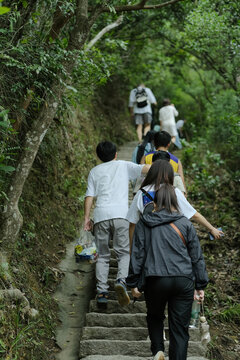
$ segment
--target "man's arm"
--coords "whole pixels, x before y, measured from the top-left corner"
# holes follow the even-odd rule
[[[147,92],[150,103],[156,106],[157,106],[157,101],[151,89],[150,88],[146,88],[146,92]]]
[[[84,230],[87,231],[91,231],[91,226],[90,213],[93,202],[93,197],[89,196],[88,196],[86,198],[85,196],[84,207]]]
[[[222,236],[220,235],[224,235],[224,233],[211,225],[206,219],[204,216],[203,216],[198,212],[197,212],[192,216],[191,220],[193,220],[207,228],[211,233],[214,237],[216,239],[218,239]]]
[[[175,107],[174,104],[171,104],[171,105],[173,108],[174,116],[177,117],[178,116],[178,112]]]
[[[152,165],[146,164],[145,164],[142,169],[141,174],[147,174],[151,166]]]
[[[143,155],[141,159],[140,164],[145,164],[145,155]]]

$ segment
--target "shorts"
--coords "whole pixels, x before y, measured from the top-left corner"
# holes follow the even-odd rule
[[[152,120],[152,114],[150,113],[144,113],[142,114],[135,114],[135,123],[136,125],[143,124],[150,124]]]

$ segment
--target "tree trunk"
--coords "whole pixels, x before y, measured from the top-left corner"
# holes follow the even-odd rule
[[[46,102],[40,113],[38,118],[35,121],[31,129],[27,133],[23,151],[20,158],[17,168],[13,176],[12,181],[7,195],[9,200],[6,200],[2,216],[1,230],[3,245],[12,247],[17,237],[23,223],[23,219],[18,207],[19,199],[22,193],[23,187],[28,176],[37,153],[43,139],[56,112],[59,102],[52,95]],[[63,91],[60,87],[60,85],[56,85],[53,89],[53,93],[58,94],[58,99],[62,95]]]

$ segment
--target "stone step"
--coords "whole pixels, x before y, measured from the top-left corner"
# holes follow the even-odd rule
[[[118,267],[118,263],[116,259],[115,258],[111,258],[109,263],[110,265],[110,267],[114,267],[117,268]]]
[[[137,313],[133,314],[129,313],[125,314],[109,314],[99,313],[95,312],[95,313],[91,312],[86,314],[86,326],[92,326],[113,327],[122,327],[124,324],[124,327],[146,327],[146,314],[142,313]]]
[[[127,327],[147,327],[146,318],[146,314],[142,313],[120,313],[122,314],[116,313],[108,314],[104,313],[92,312],[86,314],[86,322],[85,326],[92,327],[90,326],[96,327],[94,326],[106,327],[110,328],[111,327],[119,327],[121,328],[122,326]],[[164,321],[164,326],[167,327],[168,325],[167,315]]]
[[[112,259],[116,259],[116,253],[113,248],[110,248],[111,258]]]
[[[115,355],[89,355],[91,356],[84,357],[83,360],[151,360],[153,359],[152,355],[151,357],[139,357],[133,356]],[[187,360],[208,360],[207,358],[199,356],[191,356],[187,357]],[[167,358],[166,356],[166,360],[169,360],[168,356]]]
[[[147,340],[148,336],[148,329],[145,327],[137,327],[139,328],[131,327],[114,327],[116,328],[101,327],[97,326],[99,327],[84,327],[83,330],[81,341],[83,340],[94,339],[102,339],[115,340],[113,339],[122,340],[126,340],[126,339],[130,341],[135,340]]]
[[[80,343],[80,359],[89,355],[123,355],[134,356],[149,357],[151,356],[150,347],[150,341],[148,340],[137,341],[115,340],[82,340]],[[200,356],[205,356],[206,350],[200,342],[193,341],[189,341],[188,350],[188,356],[193,356],[197,354]],[[168,340],[165,343],[165,350],[167,354],[168,348]]]
[[[116,268],[118,267],[110,267],[109,270],[109,277],[116,278],[118,269]]]
[[[91,300],[90,303],[89,312],[97,312],[110,314],[113,313],[146,313],[146,305],[144,301],[140,302],[141,301],[134,302],[136,303],[131,303],[127,306],[120,306],[117,300],[109,300],[107,305],[106,307],[102,307],[98,305],[96,300]]]
[[[117,327],[111,328],[105,327],[101,327],[83,327],[82,340],[95,339],[121,340],[126,340],[131,341],[136,340],[140,341],[141,340],[148,340],[148,329],[145,327]],[[189,329],[190,341],[200,341],[201,337],[200,330],[198,329]],[[168,328],[165,328],[165,333],[167,340],[169,337],[169,333]]]

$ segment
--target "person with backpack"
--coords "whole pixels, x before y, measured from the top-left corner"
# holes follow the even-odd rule
[[[152,159],[153,155],[159,151],[164,151],[169,153],[170,157],[170,162],[174,170],[174,172],[179,174],[181,178],[183,185],[185,189],[185,194],[187,194],[185,182],[184,178],[183,167],[181,162],[180,159],[168,151],[169,148],[171,144],[171,135],[166,131],[159,131],[161,132],[156,132],[154,135],[154,143],[156,150],[152,151],[147,154],[142,158],[140,163],[144,164],[144,163],[148,164],[152,164]]]
[[[180,211],[175,190],[172,183],[164,183],[156,192],[154,198],[154,206],[151,211],[144,213],[137,225],[134,234],[128,275],[126,282],[131,291],[134,298],[140,297],[143,290],[147,309],[147,323],[151,346],[151,350],[155,360],[165,360],[163,335],[166,304],[168,307],[169,343],[169,360],[186,360],[189,338],[189,327],[193,300],[204,301],[204,290],[208,283],[207,271],[199,240],[192,224]],[[170,164],[166,162],[169,178],[173,179],[173,170]]]
[[[151,104],[157,105],[156,99],[153,93],[150,88],[146,88],[144,84],[139,84],[137,87],[131,90],[129,98],[129,106],[131,117],[134,117],[135,123],[137,127],[137,134],[139,142],[143,141],[142,140],[143,134],[146,135],[148,131],[150,131],[151,127],[152,117],[152,111]]]
[[[132,162],[139,164],[140,164],[142,157],[152,151],[155,151],[155,147],[153,142],[154,140],[155,131],[151,130],[149,131],[148,131],[143,140],[142,143],[137,145],[134,150],[132,154]]]

